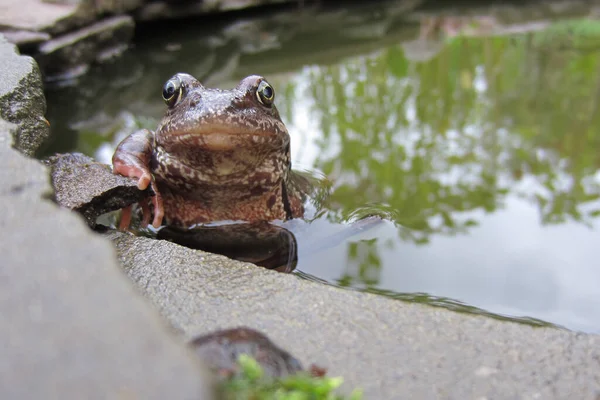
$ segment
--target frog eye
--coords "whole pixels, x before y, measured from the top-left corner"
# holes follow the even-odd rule
[[[165,102],[167,106],[172,107],[177,104],[181,97],[182,93],[182,83],[179,77],[175,76],[167,81],[163,87],[162,95]]]
[[[274,90],[270,84],[263,79],[259,84],[256,93],[257,97],[261,104],[266,106],[270,106],[274,103],[275,94]]]

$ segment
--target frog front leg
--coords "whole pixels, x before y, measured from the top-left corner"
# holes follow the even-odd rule
[[[118,145],[112,158],[113,172],[127,177],[138,178],[138,184],[137,185],[140,190],[145,190],[149,185],[155,193],[152,199],[154,210],[154,218],[152,224],[156,229],[161,225],[164,214],[164,209],[161,195],[151,172],[150,166],[154,144],[154,138],[153,133],[146,129],[132,133],[127,137]],[[131,208],[127,210],[125,208],[121,228],[126,229],[129,223]],[[150,211],[148,207],[142,207],[143,213],[143,221],[147,224],[150,219]]]

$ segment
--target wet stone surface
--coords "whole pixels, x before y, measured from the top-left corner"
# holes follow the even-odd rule
[[[91,158],[79,153],[73,154],[59,154],[49,158],[44,162],[51,167],[51,174],[52,182],[55,192],[55,200],[60,205],[82,214],[91,227],[95,226],[97,217],[105,213],[123,208],[141,200],[150,194],[151,190],[140,191],[137,187],[137,180],[113,174],[109,166],[96,162]]]

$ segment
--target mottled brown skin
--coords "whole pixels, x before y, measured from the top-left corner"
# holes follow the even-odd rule
[[[154,227],[161,226],[164,217],[169,225],[188,227],[196,224],[223,220],[258,221],[284,220],[303,216],[303,195],[296,184],[299,180],[291,172],[290,137],[273,102],[274,92],[261,76],[247,76],[232,90],[208,89],[189,74],[179,73],[169,80],[162,91],[168,108],[155,133],[145,130],[139,131],[125,138],[118,146],[113,157],[113,172],[137,178],[140,190],[151,186],[156,195],[152,198]],[[145,223],[150,221],[150,209],[143,207]]]

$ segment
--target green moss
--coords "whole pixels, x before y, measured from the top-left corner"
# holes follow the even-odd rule
[[[301,373],[283,378],[274,379],[265,377],[262,369],[258,362],[248,355],[241,355],[238,362],[241,370],[240,374],[222,383],[220,388],[221,398],[228,400],[232,399],[241,400],[248,399],[281,400],[361,400],[363,394],[359,391],[355,391],[348,397],[334,394],[334,392],[343,382],[343,378],[319,377],[313,377],[306,373]]]

